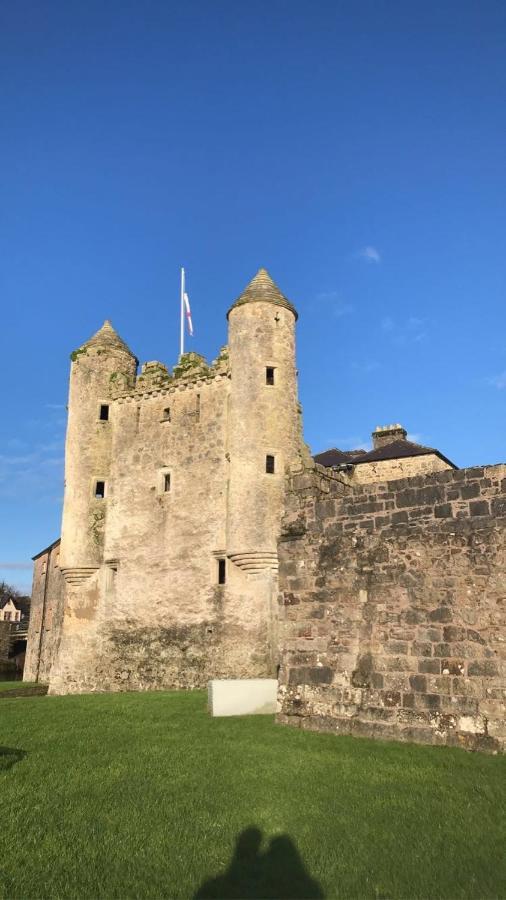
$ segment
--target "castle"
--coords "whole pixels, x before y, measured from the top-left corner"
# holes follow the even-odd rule
[[[65,460],[65,490],[61,539],[35,557],[32,610],[24,678],[49,682],[50,693],[204,687],[209,678],[280,676],[280,721],[299,726],[413,740],[502,748],[506,737],[504,677],[506,466],[459,471],[441,452],[412,443],[400,425],[376,428],[372,452],[331,450],[312,459],[303,441],[295,356],[296,309],[262,268],[228,311],[228,342],[211,366],[195,352],[182,356],[171,374],[161,362],[147,362],[137,376],[137,359],[108,322],[72,355]]]

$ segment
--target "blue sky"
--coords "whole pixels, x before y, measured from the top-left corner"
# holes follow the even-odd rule
[[[503,2],[360,0],[356,2],[218,2],[18,0],[0,8],[0,251],[2,402],[0,445],[0,576],[23,587],[30,584],[29,558],[58,536],[61,511],[65,417],[69,355],[109,317],[140,359],[176,362],[178,341],[178,266],[186,265],[196,333],[190,347],[212,359],[226,339],[225,311],[260,266],[265,266],[299,310],[298,359],[306,438],[313,450],[363,445],[376,425],[399,421],[421,442],[436,446],[461,466],[505,461],[506,341],[505,316],[506,104],[506,6]]]

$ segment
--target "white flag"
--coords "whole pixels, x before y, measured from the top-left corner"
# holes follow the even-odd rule
[[[190,336],[193,336],[193,328],[192,321],[191,312],[188,294],[185,291],[184,295],[184,299],[185,309],[188,327],[188,329]]]

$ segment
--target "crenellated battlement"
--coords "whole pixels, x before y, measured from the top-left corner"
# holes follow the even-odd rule
[[[229,365],[228,348],[225,344],[221,349],[217,358],[210,364],[199,354],[192,352],[185,354],[174,367],[172,374],[164,363],[157,361],[152,361],[144,363],[133,385],[129,385],[122,374],[114,372],[110,377],[110,394],[112,400],[127,399],[140,400],[147,397],[170,394],[198,387],[229,375],[230,371]]]

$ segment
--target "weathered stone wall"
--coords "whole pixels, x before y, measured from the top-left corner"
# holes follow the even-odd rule
[[[229,462],[227,458],[229,377],[225,373],[213,378],[182,382],[166,390],[122,397],[111,404],[110,422],[112,448],[107,498],[96,502],[103,511],[103,566],[84,581],[67,584],[66,610],[61,649],[51,675],[51,691],[106,690],[204,686],[210,677],[272,674],[274,664],[269,648],[270,607],[272,588],[271,573],[250,576],[228,561],[225,585],[218,585],[218,557],[226,556],[226,535]],[[170,491],[164,491],[163,477],[166,472],[171,476]],[[170,421],[163,414],[170,407]]]
[[[406,478],[440,471],[451,470],[452,466],[435,454],[426,454],[421,456],[403,457],[396,459],[359,464],[355,465],[350,476],[351,484],[361,484]]]
[[[23,677],[25,681],[39,681],[46,684],[59,647],[64,609],[64,582],[60,567],[60,542],[57,541],[34,559],[32,593],[25,662]]]
[[[283,621],[279,721],[305,728],[490,750],[504,749],[506,742],[506,465],[458,470],[353,488],[317,467],[293,478],[280,548],[280,599]]]

